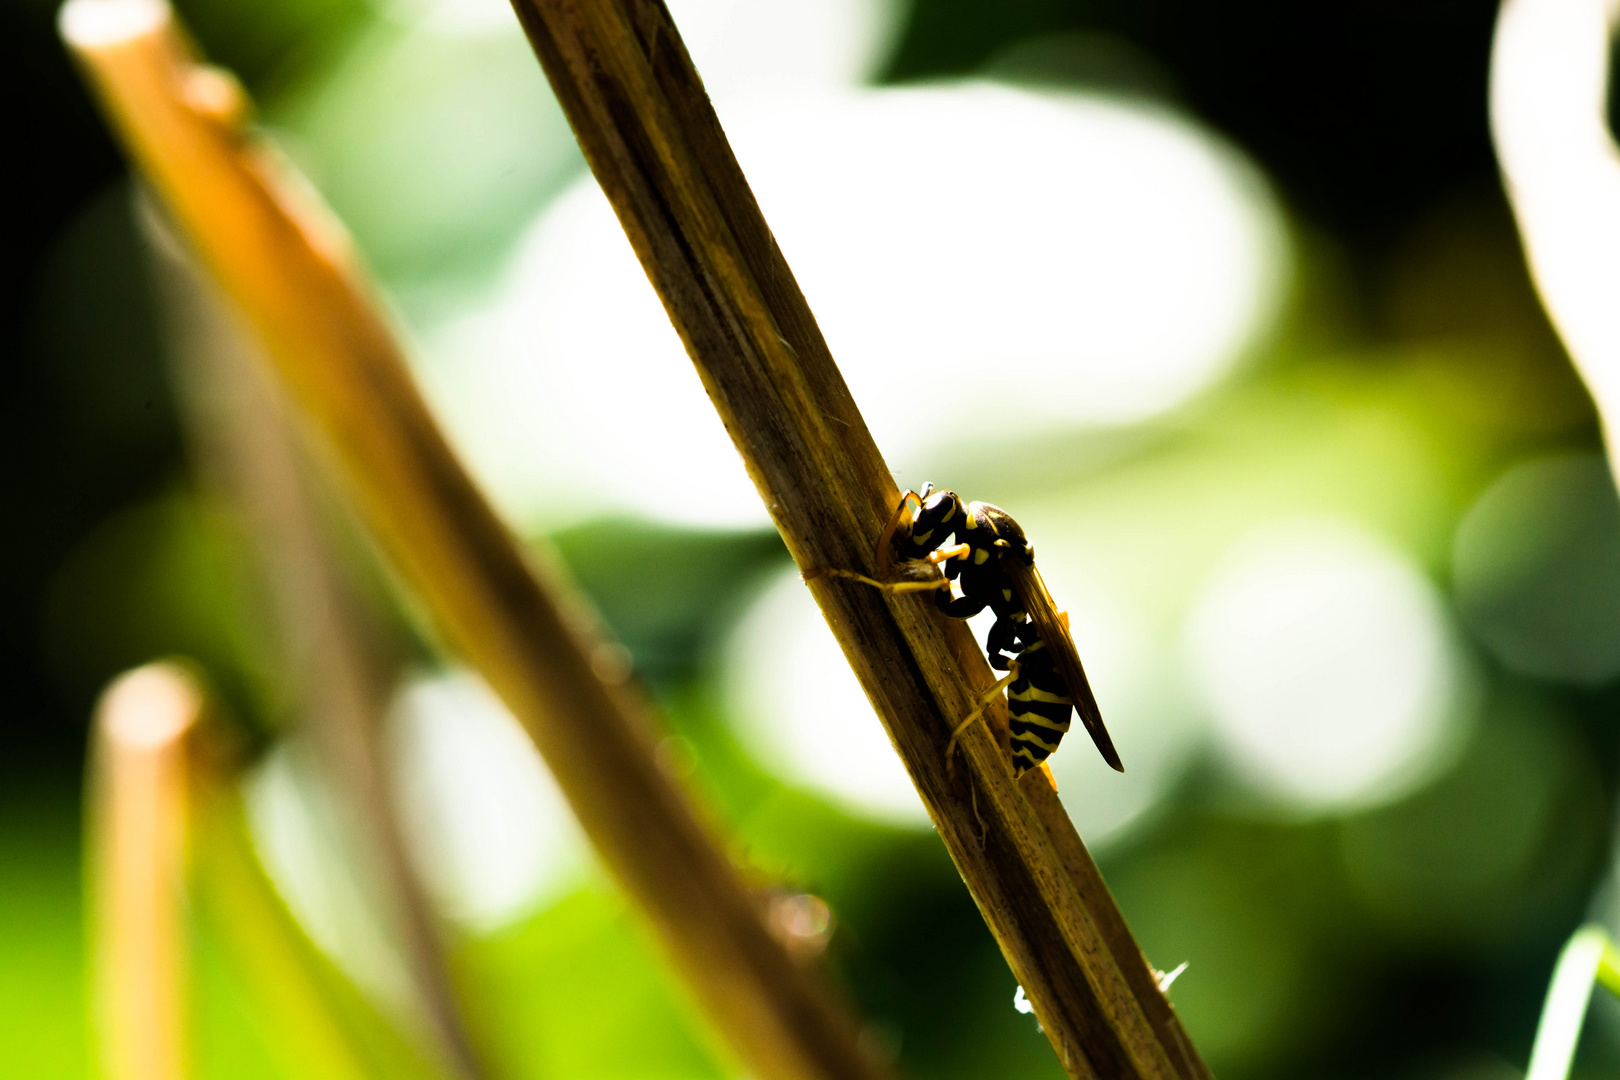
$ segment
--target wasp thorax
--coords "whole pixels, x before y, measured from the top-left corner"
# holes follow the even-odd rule
[[[1018,555],[1026,563],[1032,562],[1034,557],[1033,547],[1028,541],[1021,527],[1008,513],[992,504],[978,502],[971,504],[977,515],[991,528],[997,538],[996,547]]]

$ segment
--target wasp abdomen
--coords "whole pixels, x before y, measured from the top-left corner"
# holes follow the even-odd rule
[[[1056,750],[1061,739],[1070,728],[1073,704],[1062,676],[1056,669],[1044,642],[1037,640],[1017,654],[1018,676],[1008,688],[1008,716],[1015,770],[1017,775],[1037,766]]]

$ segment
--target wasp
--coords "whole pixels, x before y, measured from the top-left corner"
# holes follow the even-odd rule
[[[887,576],[892,542],[898,536],[898,556],[903,561],[925,560],[943,566],[944,582],[883,582],[845,571],[833,572],[892,591],[935,590],[935,603],[945,615],[964,620],[988,608],[996,617],[984,643],[990,666],[1006,673],[978,707],[954,728],[948,756],[958,738],[1005,688],[1015,776],[1042,765],[1069,729],[1071,712],[1077,712],[1102,757],[1114,770],[1124,770],[1106,729],[1063,613],[1058,611],[1035,564],[1033,547],[1013,517],[991,503],[962,501],[956,493],[926,484],[920,493],[905,492],[879,543],[878,573]]]

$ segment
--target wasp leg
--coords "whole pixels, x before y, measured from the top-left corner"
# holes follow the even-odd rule
[[[964,543],[960,543],[947,548],[941,548],[931,552],[926,557],[927,561],[937,564],[952,559],[969,557],[972,551],[971,545]]]
[[[954,753],[958,740],[973,723],[981,718],[984,712],[1006,687],[1018,678],[1019,673],[1017,660],[1013,659],[1010,663],[1011,670],[980,698],[980,704],[954,728],[947,745],[946,756],[948,773],[954,776]]]
[[[885,582],[851,571],[832,568],[822,568],[806,572],[801,575],[804,581],[808,582],[822,576],[829,576],[858,581],[892,594],[945,590],[949,590],[949,582],[944,580],[934,581],[915,581]]]
[[[950,617],[964,620],[976,615],[986,607],[987,603],[981,598],[965,595],[951,599],[949,592],[942,592],[936,599],[936,604],[943,613]]]
[[[1000,616],[993,624],[987,636],[985,646],[989,662],[992,668],[1002,671],[1008,671],[1015,662],[1014,655],[1022,650],[1020,639],[1020,633],[1025,624],[1006,616]]]

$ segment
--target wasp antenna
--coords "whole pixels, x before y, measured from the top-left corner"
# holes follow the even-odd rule
[[[892,540],[912,500],[917,499],[920,507],[921,498],[914,492],[908,491],[903,493],[887,525],[883,531],[878,542],[875,560],[879,577],[887,577],[891,562],[890,553]],[[925,492],[929,487],[925,484]]]

